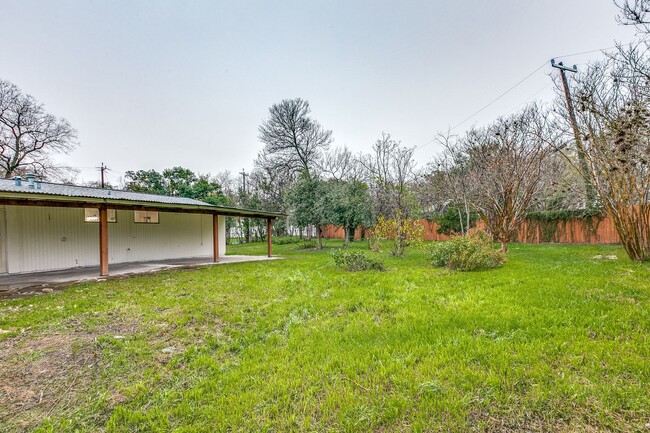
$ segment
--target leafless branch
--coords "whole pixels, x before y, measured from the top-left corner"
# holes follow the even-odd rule
[[[75,147],[76,132],[65,119],[59,118],[45,112],[43,105],[37,102],[33,97],[24,94],[14,85],[6,81],[0,80],[0,169],[5,178],[31,169],[41,176],[48,176],[55,168],[49,156],[58,153],[67,153]]]

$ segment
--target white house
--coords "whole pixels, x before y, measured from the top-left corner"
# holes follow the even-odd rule
[[[88,266],[99,266],[99,275],[108,275],[110,263],[136,262],[180,258],[212,258],[216,263],[225,253],[225,216],[266,218],[269,234],[273,219],[284,215],[276,213],[217,206],[187,198],[40,182],[31,175],[26,178],[0,179],[0,275],[54,270]],[[271,255],[271,241],[268,235],[269,255]]]

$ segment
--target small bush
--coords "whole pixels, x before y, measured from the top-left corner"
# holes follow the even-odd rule
[[[506,260],[505,254],[494,248],[491,238],[484,231],[479,231],[465,236],[453,237],[451,240],[434,244],[430,249],[430,256],[434,266],[441,267],[445,266],[451,269],[463,271],[471,271],[496,268],[501,266]]]
[[[276,237],[272,237],[272,243],[278,245],[280,245],[295,244],[300,242],[300,238],[295,236],[274,236]]]
[[[304,240],[298,243],[298,248],[301,249],[311,249],[316,248],[317,244],[317,241],[315,240]]]
[[[348,251],[339,249],[332,252],[332,257],[337,266],[353,272],[364,270],[384,270],[384,265],[380,260],[370,257],[361,252],[355,251]]]

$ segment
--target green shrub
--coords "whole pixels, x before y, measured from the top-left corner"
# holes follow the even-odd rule
[[[506,260],[505,254],[494,248],[492,239],[483,231],[479,231],[465,236],[452,237],[449,241],[435,243],[430,249],[430,255],[433,265],[439,267],[445,266],[451,269],[463,271],[471,271],[495,268],[501,266]]]
[[[276,237],[272,237],[272,243],[275,244],[280,245],[295,244],[300,242],[300,238],[296,236],[274,236]]]
[[[298,248],[301,249],[311,249],[316,248],[317,244],[317,241],[315,240],[304,240],[298,243]]]
[[[363,253],[358,251],[350,251],[338,249],[332,252],[332,258],[337,266],[353,272],[364,270],[384,270],[384,265],[380,260],[370,257]]]

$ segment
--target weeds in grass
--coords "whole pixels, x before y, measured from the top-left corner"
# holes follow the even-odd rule
[[[491,431],[643,431],[650,416],[650,345],[650,272],[649,265],[620,260],[593,260],[594,255],[625,257],[620,247],[515,244],[510,247],[509,261],[499,269],[483,273],[459,273],[431,268],[428,254],[410,249],[404,258],[385,257],[386,272],[345,272],[334,265],[328,251],[300,251],[293,245],[279,245],[273,250],[287,260],[232,264],[75,285],[58,294],[0,302],[0,329],[11,331],[0,335],[0,432],[201,431]],[[229,254],[266,254],[266,244],[229,245]],[[354,243],[350,250],[364,253],[365,243]]]

